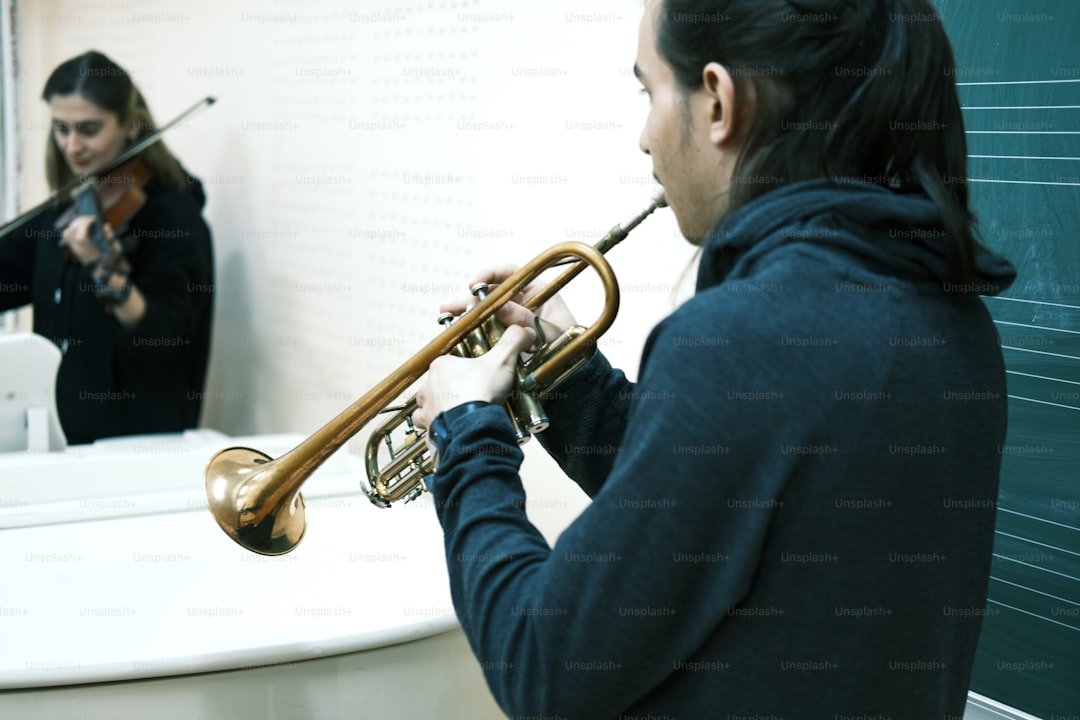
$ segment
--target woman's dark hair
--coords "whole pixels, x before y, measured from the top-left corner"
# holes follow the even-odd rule
[[[969,283],[974,268],[975,218],[968,205],[965,131],[956,89],[953,51],[940,20],[929,0],[660,0],[656,42],[658,54],[672,67],[677,84],[688,94],[702,87],[704,65],[718,61],[732,74],[737,96],[754,98],[754,116],[742,119],[744,145],[731,184],[729,213],[780,184],[825,178],[840,182],[865,181],[904,191],[924,192],[938,207],[949,242],[950,281]]]
[[[78,95],[101,108],[116,115],[121,126],[133,121],[136,130],[135,141],[155,132],[156,126],[146,102],[126,71],[102,53],[90,51],[68,60],[55,69],[47,80],[41,98],[49,103],[55,96]],[[188,177],[162,141],[158,140],[140,154],[155,177],[167,184],[182,188],[188,183]],[[46,175],[51,188],[55,191],[77,180],[65,161],[50,132],[46,150]]]

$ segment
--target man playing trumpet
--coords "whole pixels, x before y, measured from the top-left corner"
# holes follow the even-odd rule
[[[522,458],[502,403],[513,385],[518,357],[535,343],[534,315],[520,304],[539,289],[532,285],[497,315],[509,328],[494,349],[475,360],[445,356],[432,363],[412,418],[439,451],[439,470],[427,479],[443,527],[455,608],[496,699],[509,715],[588,719],[627,717],[959,717],[963,714],[982,613],[947,613],[942,608],[982,608],[986,602],[1002,442],[1006,431],[1005,375],[997,334],[978,294],[996,294],[1012,283],[1014,268],[976,242],[967,194],[965,141],[949,41],[927,0],[821,1],[813,14],[786,0],[651,0],[641,22],[635,72],[652,102],[640,140],[685,238],[702,248],[695,295],[651,330],[635,386],[598,353],[545,404],[552,425],[540,438],[546,449],[593,500],[551,547],[528,521],[518,469]],[[546,336],[572,324],[572,316],[557,297],[539,311]],[[497,286],[513,269],[496,266],[473,279]],[[613,447],[619,452],[579,452],[582,447]],[[459,314],[467,303],[451,302],[442,309]]]

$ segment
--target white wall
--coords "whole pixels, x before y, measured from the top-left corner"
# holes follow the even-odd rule
[[[641,0],[594,0],[585,11],[573,1],[515,3],[480,0],[413,2],[191,0],[185,3],[121,0],[21,0],[18,5],[21,136],[26,172],[19,190],[23,207],[46,195],[40,158],[50,119],[38,95],[50,70],[62,60],[95,47],[131,71],[161,125],[206,94],[219,99],[215,106],[169,133],[166,143],[207,186],[217,259],[217,313],[204,424],[231,434],[315,431],[436,335],[435,313],[439,302],[465,292],[464,285],[478,268],[493,263],[526,261],[544,247],[568,239],[594,241],[613,224],[645,205],[652,188],[650,161],[636,147],[646,108],[632,73]],[[662,210],[609,256],[622,285],[622,312],[601,347],[633,377],[647,329],[672,308],[693,253]],[[525,472],[541,526],[550,534],[571,518],[583,500],[533,444]],[[595,285],[583,280],[566,291],[584,322],[597,305]]]

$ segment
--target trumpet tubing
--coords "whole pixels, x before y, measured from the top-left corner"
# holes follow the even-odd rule
[[[600,336],[610,327],[618,311],[619,291],[615,276],[604,254],[656,209],[667,205],[661,190],[645,209],[615,226],[594,246],[570,241],[546,249],[494,288],[481,287],[474,290],[480,302],[458,317],[441,316],[445,329],[416,354],[307,439],[275,460],[252,448],[230,447],[210,458],[204,478],[209,507],[220,527],[236,542],[254,552],[266,555],[287,554],[301,541],[306,528],[305,506],[300,490],[303,483],[326,460],[379,414],[390,412],[389,417],[370,434],[364,458],[368,479],[360,488],[373,503],[384,508],[400,500],[410,501],[424,492],[423,477],[435,471],[436,463],[421,432],[412,426],[411,415],[416,407],[415,395],[396,407],[393,402],[426,372],[433,359],[450,353],[470,358],[484,354],[503,332],[494,315],[499,308],[551,267],[570,265],[525,305],[535,311],[587,267],[595,271],[605,290],[605,303],[598,319],[590,326],[574,326],[550,341],[544,342],[530,358],[519,365],[517,383],[506,404],[520,443],[548,426],[541,398],[592,356]]]

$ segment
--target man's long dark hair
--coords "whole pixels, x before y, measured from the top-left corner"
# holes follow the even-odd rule
[[[126,71],[105,55],[96,51],[88,51],[61,64],[52,72],[44,87],[42,99],[49,103],[55,96],[78,95],[101,108],[116,115],[121,126],[134,121],[136,129],[134,142],[153,133],[156,126],[146,102]],[[140,154],[149,167],[153,175],[163,182],[182,189],[188,181],[187,175],[162,141],[158,140]],[[66,186],[77,179],[68,166],[51,133],[47,139],[46,158],[46,173],[49,184],[54,191]]]
[[[950,280],[964,284],[972,279],[975,219],[968,202],[965,131],[955,82],[955,63],[952,48],[935,9],[928,0],[659,0],[656,51],[672,67],[677,83],[689,94],[702,87],[704,65],[714,61],[723,64],[733,76],[737,96],[755,98],[754,117],[746,119],[743,149],[731,185],[729,213],[778,185],[812,179],[870,182],[903,191],[921,191],[937,205],[949,243]],[[753,182],[754,178],[770,178],[770,182]]]

